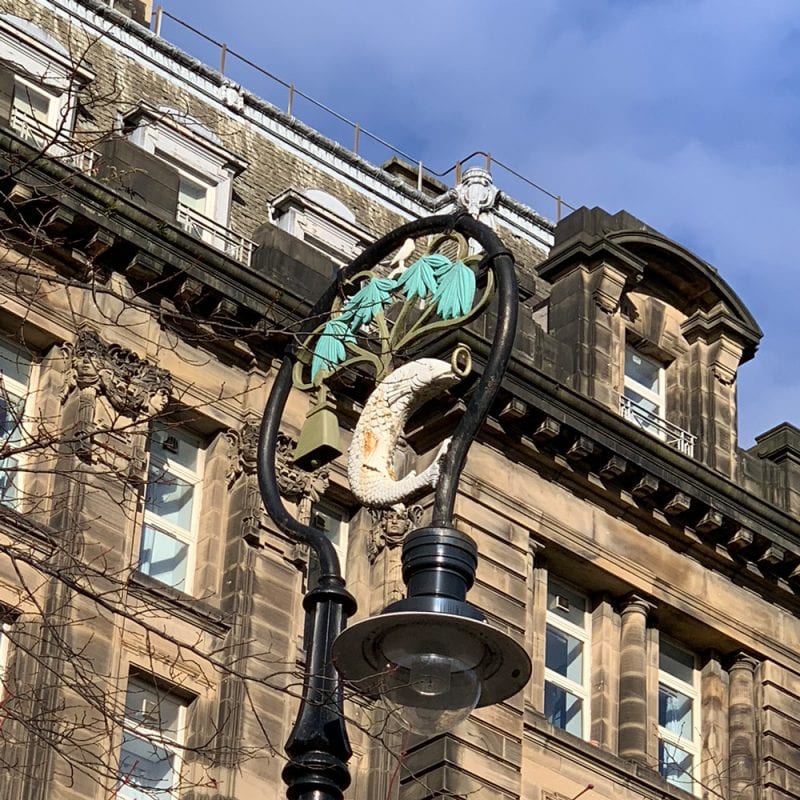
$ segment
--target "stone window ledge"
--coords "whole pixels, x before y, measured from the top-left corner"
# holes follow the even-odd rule
[[[137,570],[131,574],[129,586],[132,594],[155,608],[166,612],[215,636],[224,636],[229,629],[230,625],[224,614],[211,604],[166,585],[155,579]]]
[[[524,736],[567,761],[586,769],[587,781],[598,783],[606,781],[639,793],[647,800],[697,800],[696,796],[670,784],[658,774],[655,763],[652,768],[634,761],[622,759],[596,745],[592,744],[553,726],[540,713],[526,708],[524,719]],[[602,793],[602,785],[598,785],[598,792]]]

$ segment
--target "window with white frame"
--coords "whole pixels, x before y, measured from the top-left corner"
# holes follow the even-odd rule
[[[661,636],[659,644],[658,719],[658,760],[659,772],[668,782],[689,792],[694,792],[696,784],[694,776],[698,765],[699,743],[699,673],[696,667],[694,654]]]
[[[587,598],[559,581],[551,578],[548,584],[545,645],[544,715],[552,725],[581,738],[586,738],[589,728],[589,695],[588,688],[589,666],[589,618]]]
[[[11,627],[11,623],[7,621],[0,621],[0,701],[5,694],[6,682],[6,673],[9,655],[9,639],[8,635]]]
[[[136,111],[126,117],[132,143],[157,157],[177,170],[179,174],[179,194],[175,220],[186,231],[242,262],[249,264],[254,244],[250,240],[232,231],[229,227],[234,177],[246,168],[247,164],[224,146],[222,140],[209,128],[193,117],[168,107],[154,107],[142,101]]]
[[[14,83],[14,92],[11,109],[11,127],[24,139],[29,143],[37,147],[43,147],[54,140],[57,128],[57,120],[53,119],[52,112],[55,106],[54,98],[48,93],[35,86],[29,81],[16,77]]]
[[[126,692],[124,725],[119,760],[117,797],[127,800],[173,800],[180,785],[181,763],[181,746],[184,742],[188,702],[186,698],[177,695],[161,682],[152,681],[141,675],[130,675]]]
[[[184,592],[191,592],[195,558],[198,514],[201,498],[203,459],[204,453],[198,438],[181,429],[157,426],[153,430],[151,436],[148,479],[145,500],[144,522],[141,535],[139,571],[167,585]]]
[[[625,402],[623,408],[629,419],[656,436],[661,436],[662,428],[660,421],[665,417],[665,385],[663,364],[643,354],[631,345],[627,345],[625,351],[624,388],[623,394]]]
[[[26,407],[30,401],[29,385],[32,367],[31,359],[18,348],[7,342],[0,339],[0,449],[12,451],[4,458],[0,460],[0,503],[7,506],[16,506],[21,496],[22,482],[22,455],[12,452],[23,444],[25,436],[25,427]]]
[[[323,530],[332,543],[339,559],[342,575],[345,575],[346,567],[348,532],[348,515],[344,508],[326,499],[313,504],[311,510],[311,523],[314,527]],[[316,555],[311,551],[307,576],[307,587],[311,588],[316,585],[319,575],[319,565]]]

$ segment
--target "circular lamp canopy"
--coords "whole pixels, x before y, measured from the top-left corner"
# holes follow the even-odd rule
[[[453,614],[409,611],[382,614],[357,623],[342,632],[333,644],[333,660],[339,673],[353,688],[365,695],[382,698],[388,709],[414,733],[431,735],[449,730],[469,715],[474,708],[494,704],[514,695],[527,683],[531,672],[531,662],[524,650],[512,638],[485,622]]]

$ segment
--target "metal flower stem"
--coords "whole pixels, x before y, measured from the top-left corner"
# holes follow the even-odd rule
[[[342,687],[331,661],[332,644],[356,609],[355,601],[345,587],[337,556],[324,531],[300,523],[287,512],[280,495],[274,463],[280,422],[292,385],[292,371],[297,358],[296,345],[287,347],[265,409],[261,427],[258,452],[258,479],[264,506],[279,529],[292,538],[308,544],[320,561],[319,583],[305,595],[304,604],[312,632],[311,641],[307,643],[307,659],[302,698],[297,718],[285,749],[290,759],[283,772],[289,800],[341,800],[350,780],[347,764],[351,751],[344,722]],[[312,320],[328,314],[345,280],[360,271],[371,268],[398,248],[408,238],[455,231],[478,241],[486,253],[485,260],[495,274],[498,296],[498,315],[495,336],[484,371],[465,413],[457,427],[443,462],[433,510],[433,527],[452,529],[455,493],[469,446],[486,418],[498,390],[513,347],[518,307],[517,287],[512,258],[494,232],[462,211],[455,214],[432,217],[402,225],[369,247],[339,274],[311,311]]]

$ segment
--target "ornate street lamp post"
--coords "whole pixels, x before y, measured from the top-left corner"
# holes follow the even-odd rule
[[[530,676],[530,658],[512,638],[488,625],[482,613],[465,600],[477,569],[477,545],[453,525],[456,489],[469,447],[484,423],[507,368],[515,336],[518,298],[513,258],[490,228],[462,212],[415,221],[395,230],[371,246],[342,271],[311,312],[311,320],[324,320],[302,347],[288,346],[265,409],[259,441],[258,472],[260,489],[268,513],[282,532],[309,545],[319,559],[319,580],[303,599],[311,630],[301,707],[286,749],[289,760],[283,772],[290,800],[341,800],[350,780],[346,764],[351,752],[344,723],[342,679],[367,696],[380,696],[412,730],[427,734],[449,729],[477,707],[496,703],[520,691]],[[315,431],[326,428],[318,422],[329,410],[325,380],[337,370],[361,363],[372,368],[381,382],[368,401],[354,433],[348,464],[351,489],[367,506],[387,508],[435,487],[432,525],[410,533],[403,545],[402,562],[408,597],[387,607],[381,614],[345,628],[357,605],[345,586],[333,546],[322,530],[300,523],[287,512],[280,497],[274,465],[280,421],[293,383],[317,390]],[[443,328],[465,323],[482,312],[494,291],[497,297],[497,323],[487,363],[454,434],[425,472],[395,481],[387,464],[406,418],[420,404],[462,377],[470,368],[467,349],[458,347],[450,363],[422,358],[393,370],[398,350]],[[327,458],[337,450],[321,441],[310,447],[301,437],[297,452],[309,463],[327,448]],[[407,267],[405,262],[422,236],[433,236],[431,251]],[[460,245],[463,257],[454,262],[436,249],[445,243]],[[487,275],[479,300],[473,303],[477,282],[469,261],[475,261],[479,275]],[[395,252],[387,276],[371,271]],[[481,245],[480,257],[467,257],[469,239]],[[402,307],[390,322],[383,312],[396,302]],[[376,343],[362,346],[361,340],[372,336]]]

